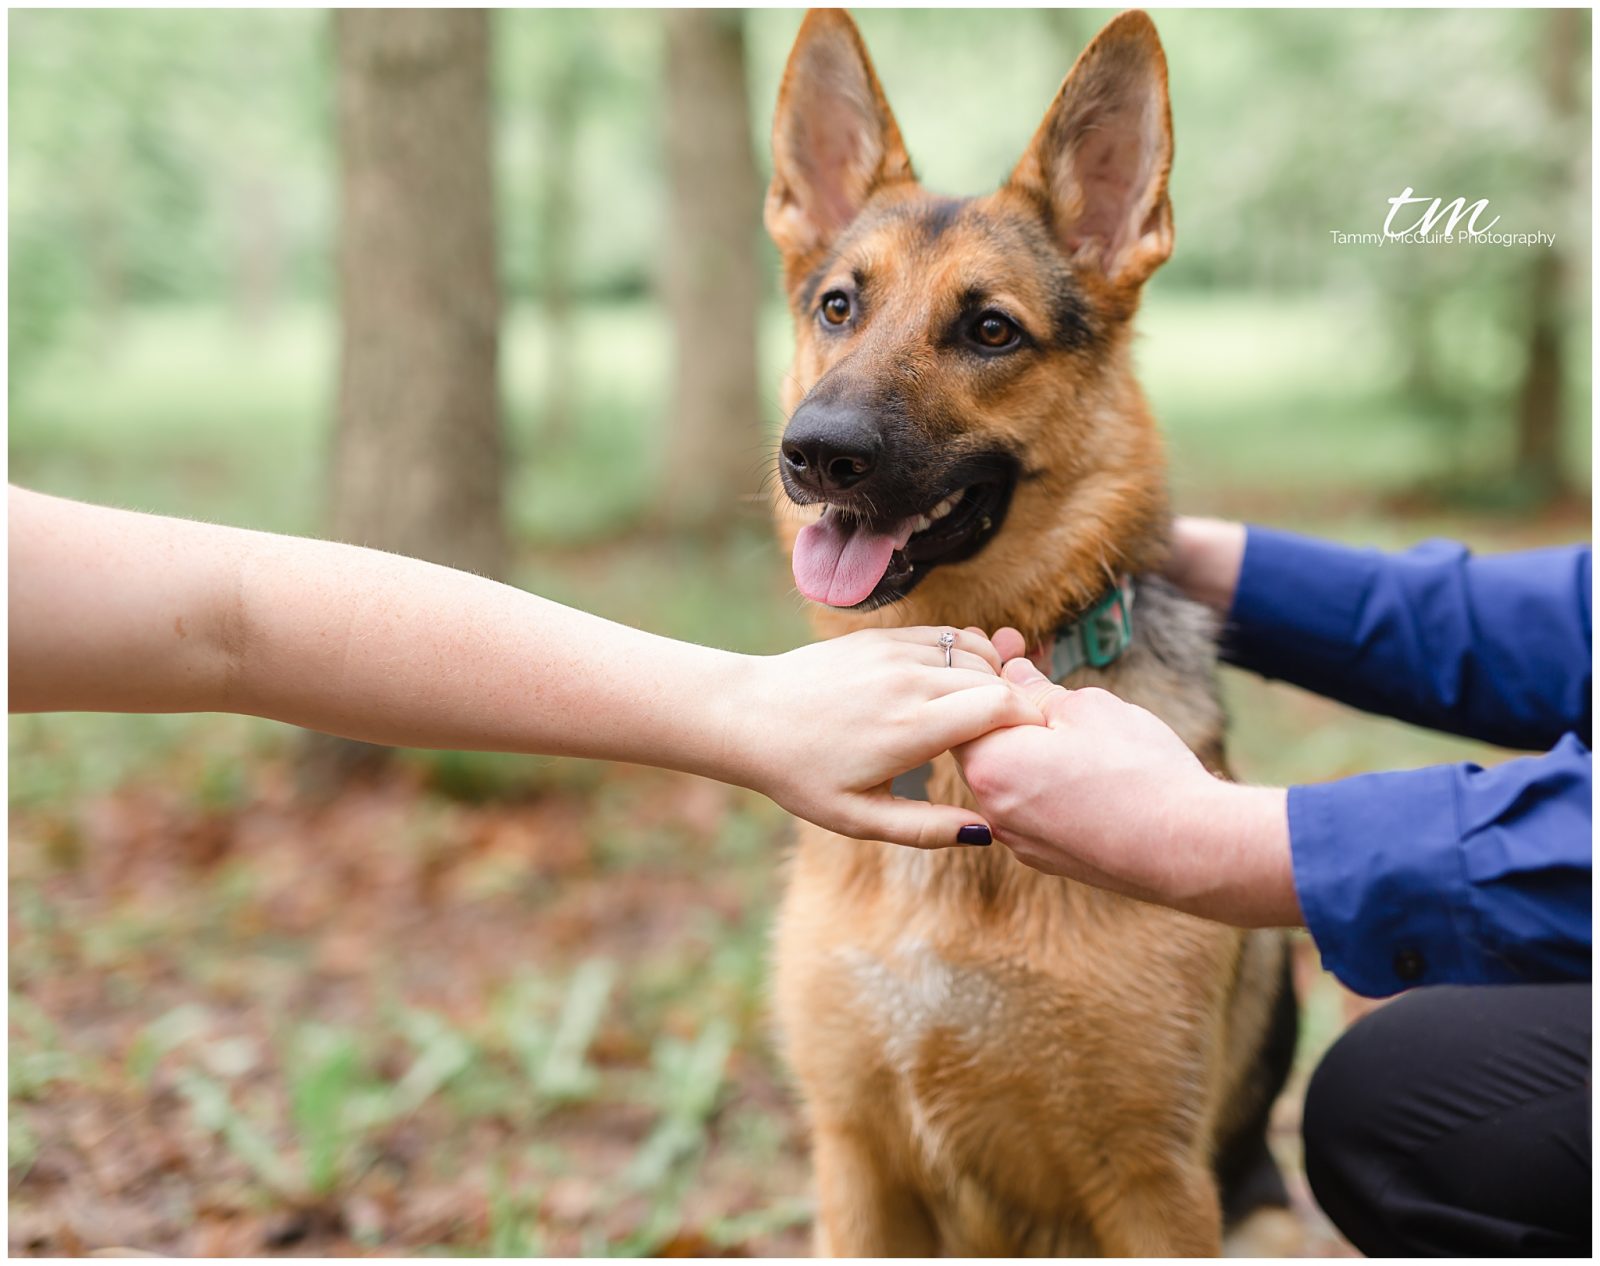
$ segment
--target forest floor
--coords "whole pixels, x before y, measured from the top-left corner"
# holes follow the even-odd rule
[[[805,1253],[811,1212],[803,1130],[768,1041],[764,995],[766,935],[786,823],[752,798],[699,780],[633,769],[607,770],[594,785],[471,807],[442,799],[417,768],[398,768],[327,805],[299,798],[286,760],[262,759],[224,805],[196,805],[171,794],[172,777],[129,785],[86,806],[13,814],[11,1251],[54,1256],[120,1245],[173,1255],[424,1253],[689,1255]],[[1300,977],[1318,1030],[1344,1022],[1346,1002],[1303,952]],[[1281,1102],[1273,1143],[1296,1174],[1296,1092]],[[1316,1253],[1339,1247],[1296,1184]]]
[[[804,1130],[771,1043],[766,995],[768,936],[791,825],[761,797],[677,774],[568,761],[408,752],[331,799],[300,779],[293,731],[241,717],[12,717],[9,770],[10,1250],[60,1256],[116,1246],[181,1255],[774,1255],[806,1252],[812,1214]],[[316,400],[315,377],[283,365],[203,364],[216,382],[179,399],[163,383],[194,383],[203,356],[150,334],[145,359],[43,394],[33,413],[13,411],[12,477],[47,490],[296,531],[310,526],[318,431],[274,424]],[[753,651],[779,650],[806,637],[802,611],[754,505],[722,539],[692,543],[604,526],[638,501],[645,474],[612,462],[627,400],[536,466],[525,418],[514,486],[519,584],[654,630]],[[1401,494],[1372,474],[1421,451],[1411,438],[1357,428],[1346,466],[1334,437],[1316,438],[1318,458],[1280,475],[1253,465],[1281,404],[1231,410],[1214,392],[1173,427],[1182,504],[1390,546],[1444,534],[1493,550],[1588,537],[1586,502],[1535,516],[1456,512]],[[1357,714],[1289,688],[1227,673],[1233,759],[1242,778],[1279,783],[1500,752]],[[1297,1111],[1308,1069],[1364,1007],[1322,973],[1304,939],[1296,948],[1303,1021],[1295,1078],[1274,1119],[1273,1144],[1292,1179],[1313,1256],[1349,1252],[1311,1204],[1299,1174]],[[1238,471],[1214,450],[1242,454]]]

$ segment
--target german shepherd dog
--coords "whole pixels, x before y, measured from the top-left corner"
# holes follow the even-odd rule
[[[873,625],[1015,626],[1034,647],[1117,590],[1132,594],[1132,638],[1119,657],[1076,667],[1065,683],[1101,686],[1160,715],[1216,773],[1225,773],[1212,620],[1157,577],[1170,537],[1161,442],[1130,365],[1130,327],[1144,282],[1172,251],[1167,183],[1173,152],[1165,59],[1153,22],[1140,11],[1116,17],[1082,53],[1005,186],[987,197],[958,200],[922,190],[857,28],[842,11],[811,11],[801,27],[780,87],[765,222],[780,251],[798,346],[785,394],[777,516],[801,592],[818,603],[815,628],[826,637]],[[818,1252],[833,1255],[1217,1255],[1225,1227],[1249,1232],[1229,1249],[1289,1251],[1287,1196],[1266,1144],[1267,1115],[1287,1073],[1297,1023],[1283,934],[1242,932],[1027,869],[1001,847],[928,851],[858,843],[803,826],[777,929],[775,995],[779,1034],[813,1129]],[[928,775],[929,799],[973,804],[948,754]]]

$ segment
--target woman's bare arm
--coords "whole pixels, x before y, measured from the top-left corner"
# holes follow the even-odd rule
[[[411,746],[573,755],[651,764],[698,773],[761,790],[795,812],[846,833],[930,846],[952,843],[971,812],[892,800],[882,786],[888,779],[994,726],[1039,721],[1036,709],[994,674],[999,659],[983,636],[962,632],[953,669],[946,669],[932,629],[873,631],[771,657],[741,655],[653,636],[466,573],[372,550],[90,506],[13,488],[10,494],[10,696],[12,710],[230,711],[254,714],[369,742]]]

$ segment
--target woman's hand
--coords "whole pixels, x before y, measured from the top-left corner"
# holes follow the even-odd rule
[[[1006,662],[1004,676],[1027,695],[1045,717],[1047,725],[998,730],[955,750],[965,777],[998,838],[1026,865],[1198,915],[1244,926],[1295,925],[1302,921],[1293,885],[1284,791],[1238,786],[1212,776],[1176,734],[1154,715],[1099,689],[1067,690],[1050,682],[1025,658]],[[1004,651],[1021,651],[1021,637],[1004,629],[994,639]]]
[[[889,791],[890,780],[996,727],[1042,724],[1038,709],[997,674],[1002,661],[987,637],[974,628],[959,632],[948,669],[935,627],[861,631],[782,654],[746,661],[747,678],[733,684],[729,759],[737,763],[737,780],[759,790],[795,814],[843,835],[927,848],[989,842],[988,824],[972,810],[894,798]]]

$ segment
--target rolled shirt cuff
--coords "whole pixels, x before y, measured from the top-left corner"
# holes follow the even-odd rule
[[[1418,985],[1484,980],[1483,954],[1477,950],[1469,882],[1464,873],[1454,774],[1448,765],[1406,771],[1363,774],[1323,784],[1294,786],[1288,792],[1288,813],[1295,887],[1304,918],[1326,969],[1356,993],[1381,998]]]

